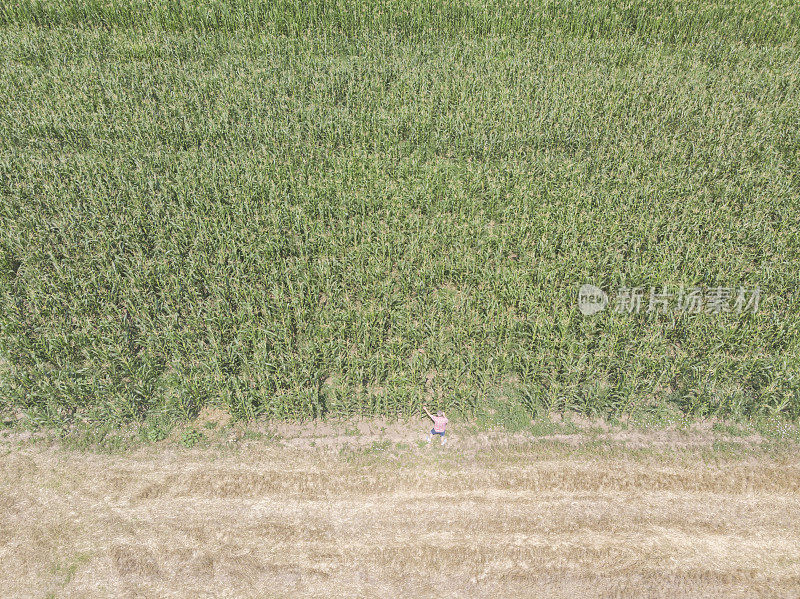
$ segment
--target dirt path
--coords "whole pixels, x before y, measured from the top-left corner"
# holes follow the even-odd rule
[[[17,597],[435,597],[553,596],[558,597],[800,597],[800,460],[790,452],[731,456],[689,448],[650,452],[611,446],[582,448],[550,441],[482,446],[473,438],[470,452],[454,447],[342,447],[338,450],[262,441],[201,449],[149,448],[113,455],[7,443],[0,445],[0,573],[4,596]]]

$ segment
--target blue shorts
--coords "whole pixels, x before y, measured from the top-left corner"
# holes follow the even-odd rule
[[[433,435],[441,435],[442,437],[445,436],[445,431],[438,432],[433,429],[431,431],[432,436]]]

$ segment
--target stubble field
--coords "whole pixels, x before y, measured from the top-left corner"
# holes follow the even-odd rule
[[[800,585],[800,465],[795,446],[771,447],[742,439],[723,448],[709,433],[651,435],[648,444],[624,435],[594,442],[587,436],[529,438],[504,434],[456,434],[448,446],[394,443],[382,435],[273,437],[188,449],[176,445],[150,446],[118,454],[77,451],[30,442],[4,441],[0,451],[0,571],[5,596],[20,597],[501,597],[797,597]]]

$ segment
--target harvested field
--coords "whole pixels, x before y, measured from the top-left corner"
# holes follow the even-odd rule
[[[6,596],[19,597],[401,597],[530,597],[797,597],[800,584],[800,461],[793,447],[777,450],[742,444],[746,451],[722,450],[712,441],[679,447],[628,445],[619,440],[580,443],[522,439],[496,446],[491,435],[463,435],[447,446],[385,442],[299,445],[297,439],[239,442],[191,449],[153,445],[122,454],[71,451],[39,443],[4,441],[0,448],[0,573]]]

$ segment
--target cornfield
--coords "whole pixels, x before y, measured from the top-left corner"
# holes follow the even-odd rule
[[[157,412],[189,417],[207,404],[224,405],[239,417],[308,418],[329,415],[412,415],[425,402],[469,415],[500,396],[530,411],[572,409],[593,415],[673,408],[697,415],[760,414],[800,416],[798,268],[800,264],[800,5],[792,1],[532,1],[528,2],[219,0],[1,1],[0,13],[0,406],[52,420],[132,420]],[[580,314],[575,300],[583,282],[609,290],[620,286],[759,286],[763,295],[757,312],[717,314]]]

